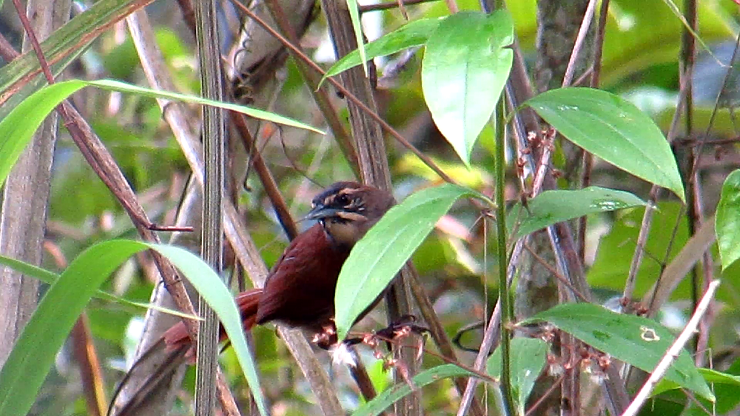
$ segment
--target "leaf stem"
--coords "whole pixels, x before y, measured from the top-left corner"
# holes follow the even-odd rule
[[[497,105],[496,118],[496,159],[495,164],[496,190],[495,194],[498,244],[497,245],[499,280],[499,299],[501,303],[502,316],[501,325],[501,339],[500,343],[502,355],[501,378],[501,391],[503,399],[504,414],[513,416],[513,398],[510,381],[510,343],[511,333],[510,329],[511,313],[507,280],[507,243],[505,213],[505,196],[506,140],[505,102],[502,97]]]

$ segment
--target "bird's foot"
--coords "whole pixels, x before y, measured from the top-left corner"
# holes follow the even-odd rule
[[[330,324],[322,326],[321,331],[315,333],[313,336],[311,341],[321,348],[325,350],[329,350],[338,343],[336,327],[333,322]]]
[[[382,340],[393,341],[407,337],[411,334],[421,335],[425,335],[430,332],[428,328],[417,324],[417,317],[413,315],[404,315],[398,320],[392,323],[387,327],[377,331],[375,331],[375,336]]]

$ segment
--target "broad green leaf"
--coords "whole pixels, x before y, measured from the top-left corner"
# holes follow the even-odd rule
[[[510,230],[514,225],[514,221],[520,221],[516,230],[516,237],[518,238],[556,223],[594,213],[610,211],[638,206],[644,206],[645,202],[629,192],[615,190],[598,187],[589,187],[581,190],[556,190],[546,191],[527,202],[527,209],[523,208],[520,203],[513,208],[508,219]]]
[[[446,213],[457,199],[465,195],[485,198],[470,189],[450,184],[446,184],[438,187],[427,188],[408,197],[400,204],[390,209],[378,223],[355,245],[343,267],[339,277],[335,294],[336,314],[335,318],[339,339],[343,339],[358,316],[381,294],[408,259],[431,231],[440,217]]]
[[[35,278],[50,285],[59,279],[60,275],[58,274],[22,261],[0,255],[0,264],[4,265],[27,276]],[[181,312],[179,311],[161,307],[151,303],[145,303],[133,301],[98,289],[93,295],[93,297],[145,309],[152,309],[176,316],[190,319],[201,320],[200,317]]]
[[[511,380],[510,380],[512,391],[518,410],[517,414],[521,415],[525,415],[525,405],[535,383],[546,363],[549,349],[549,345],[541,339],[525,338],[516,337],[511,340],[511,360],[510,362]],[[487,362],[487,370],[489,375],[497,379],[501,378],[501,369],[502,361],[501,350],[499,347],[489,358]]]
[[[352,414],[354,416],[373,416],[381,414],[387,408],[395,402],[412,392],[411,386],[407,383],[402,382],[391,387],[385,390],[369,402],[365,403]],[[414,385],[420,388],[439,380],[454,377],[475,377],[476,374],[453,364],[446,364],[426,370],[413,377]]]
[[[383,56],[392,54],[408,48],[425,44],[428,38],[438,26],[440,19],[421,19],[410,22],[396,30],[386,34],[380,38],[365,45],[366,59],[372,59],[379,56]],[[363,63],[363,61],[360,57],[359,50],[355,50],[346,55],[339,60],[326,72],[319,85],[328,77],[333,76]]]
[[[655,321],[639,316],[619,314],[608,310],[598,305],[585,303],[560,304],[521,323],[528,323],[538,321],[546,321],[586,343],[598,349],[647,372],[651,372],[672,344],[675,338],[670,331]],[[682,350],[667,372],[665,378],[714,402],[714,396],[695,366],[687,350]]]
[[[85,306],[103,281],[130,256],[146,249],[153,249],[169,259],[192,283],[218,315],[230,339],[261,412],[266,414],[263,398],[259,389],[253,362],[243,334],[238,310],[231,295],[216,273],[196,256],[181,248],[123,240],[111,240],[90,247],[77,257],[47,291],[22,333],[0,372],[0,416],[13,416],[27,414],[34,402],[36,396],[53,363],[56,355]]]
[[[425,100],[436,125],[465,164],[469,166],[472,149],[478,136],[491,117],[509,75],[513,59],[513,51],[507,47],[513,42],[513,23],[507,11],[500,10],[488,15],[478,12],[462,12],[452,15],[441,21],[428,40],[422,64],[422,87]]]
[[[61,102],[75,92],[87,86],[93,86],[109,90],[132,93],[155,98],[161,98],[210,105],[243,113],[253,117],[271,121],[277,123],[306,129],[321,133],[321,131],[307,125],[282,116],[244,106],[208,100],[199,97],[164,91],[158,91],[140,87],[112,80],[88,81],[72,80],[46,86],[27,98],[9,113],[0,123],[0,186],[2,184],[23,150],[31,139],[32,135],[47,115]]]
[[[722,266],[723,271],[740,258],[740,170],[734,170],[726,179],[722,187],[721,197],[717,207],[715,222],[715,228],[717,235],[717,239]]]
[[[528,100],[525,104],[531,107],[544,119],[572,142],[598,157],[640,178],[673,191],[683,202],[685,197],[683,186],[676,162],[669,145],[660,130],[651,119],[632,104],[616,95],[600,90],[589,88],[561,88],[548,91]]]

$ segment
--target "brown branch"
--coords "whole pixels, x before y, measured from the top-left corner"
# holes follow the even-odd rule
[[[281,336],[298,363],[317,397],[318,404],[326,414],[341,414],[341,406],[324,370],[312,352],[304,336],[299,333],[292,333],[279,326]],[[224,232],[232,246],[237,257],[256,287],[262,287],[267,274],[267,269],[236,208],[229,200],[224,200]],[[154,89],[172,90],[171,78],[167,73],[163,58],[153,39],[153,32],[145,13],[139,12],[129,17],[128,23],[148,81]],[[164,116],[181,148],[197,182],[202,186],[204,169],[201,148],[196,136],[192,134],[188,125],[191,118],[184,110],[184,106],[164,100],[158,100]]]
[[[192,4],[191,0],[177,0],[177,3],[183,15],[183,19],[187,25],[191,33],[195,36],[196,30],[196,24],[195,13]]]
[[[0,55],[6,62],[10,62],[20,55],[13,47],[10,43],[1,32],[0,35]]]
[[[103,380],[102,370],[96,349],[91,336],[87,315],[83,312],[78,319],[73,328],[71,334],[74,355],[80,367],[80,371],[86,406],[90,415],[95,416],[100,416],[106,414],[107,401],[104,388],[105,384]]]
[[[319,79],[316,73],[305,63],[312,61],[302,50],[298,36],[278,0],[264,0],[275,22],[286,39],[293,47],[287,49],[295,61],[298,69],[305,82],[309,87],[313,98],[332,132],[336,141],[357,178],[360,176],[360,171],[357,153],[350,136],[340,119],[337,111],[329,98],[326,88],[319,88]]]
[[[294,239],[298,234],[298,230],[294,220],[292,218],[285,200],[280,192],[276,181],[261,155],[249,130],[244,116],[234,111],[230,111],[231,122],[235,127],[242,141],[243,145],[272,205],[281,224],[290,240]]]
[[[46,67],[55,64],[74,51],[79,49],[90,43],[100,35],[105,32],[127,15],[135,11],[144,8],[155,0],[138,0],[129,4],[118,14],[116,18],[105,22],[103,25],[96,27],[92,30],[83,34],[72,44],[66,44],[63,50],[59,51],[50,59],[45,59]],[[46,72],[41,68],[36,68],[26,73],[13,82],[4,90],[0,94],[0,105],[4,104],[7,100],[20,90],[39,74]],[[27,51],[22,54],[16,59],[23,59],[28,54],[38,52],[34,51]]]
[[[438,167],[429,157],[424,154],[409,142],[399,133],[376,113],[372,110],[339,82],[332,77],[326,79],[346,97],[346,98],[365,112],[387,132],[401,144],[413,153],[444,180],[450,183],[456,183],[453,179]],[[262,19],[253,12],[236,0],[231,0],[234,5],[254,20],[267,31],[278,39],[289,49],[297,53],[297,49],[288,40],[273,29]],[[311,68],[323,76],[325,73],[321,67],[309,59],[301,57]]]
[[[73,140],[85,158],[93,169],[113,193],[129,215],[143,240],[150,242],[159,243],[159,237],[149,228],[153,225],[148,219],[145,212],[139,203],[133,191],[112,157],[105,147],[94,134],[92,130],[79,113],[65,100],[57,109],[64,120],[67,128]],[[159,254],[152,252],[154,259],[178,308],[184,312],[191,314],[196,314],[173,265]],[[39,60],[42,71],[51,85],[55,82],[48,63],[45,58],[25,13],[19,12],[20,18]],[[197,339],[197,323],[190,320],[183,319],[189,334],[195,343]],[[21,10],[20,0],[13,0],[17,10]],[[219,389],[222,393],[229,388],[219,383]],[[230,397],[233,402],[233,396],[221,394]]]

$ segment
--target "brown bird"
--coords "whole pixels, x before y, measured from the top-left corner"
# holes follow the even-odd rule
[[[383,190],[353,182],[337,182],[312,199],[312,208],[305,218],[311,220],[318,220],[318,223],[296,237],[285,250],[267,277],[264,287],[241,292],[236,297],[236,302],[241,315],[244,330],[249,330],[256,324],[263,324],[274,321],[303,329],[313,334],[324,334],[325,328],[333,326],[334,306],[334,295],[339,273],[353,246],[385,213],[395,202],[391,194]],[[179,364],[188,357],[192,358],[194,349],[184,324],[180,322],[169,329],[152,349],[164,347],[173,355],[170,364]],[[114,414],[125,415],[127,409],[133,409],[134,402],[141,403],[154,387],[148,386],[145,392],[140,391]],[[321,346],[325,348],[336,340],[323,338]],[[225,340],[225,333],[221,330],[221,340]],[[166,368],[176,368],[169,364]]]

